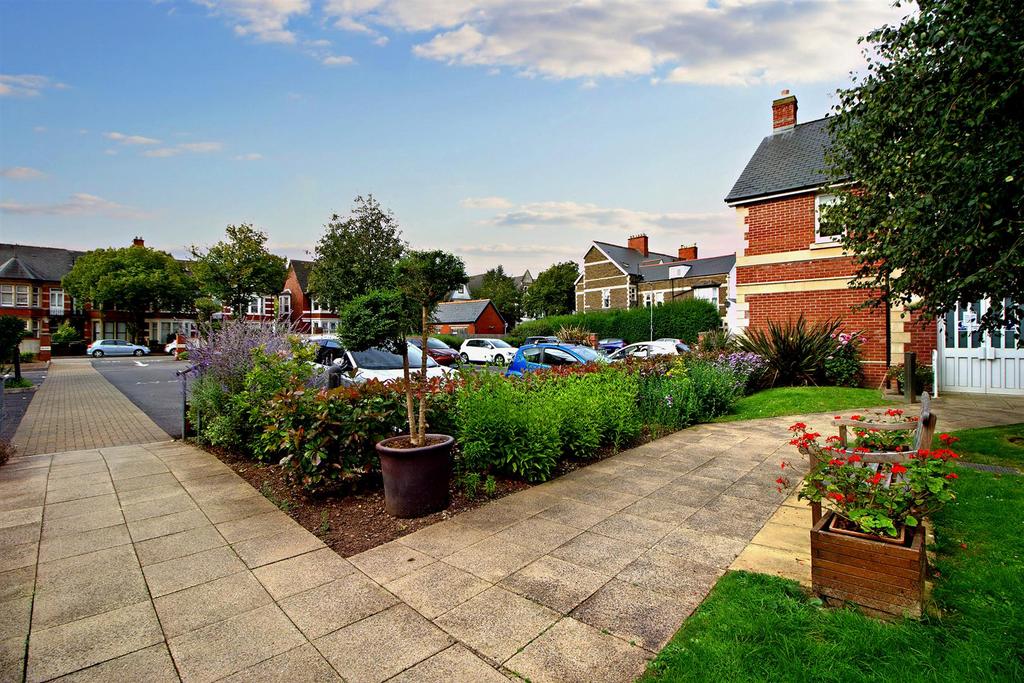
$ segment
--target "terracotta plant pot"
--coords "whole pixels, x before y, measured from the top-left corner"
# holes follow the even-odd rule
[[[408,443],[409,436],[392,437],[375,444],[380,459],[385,493],[385,507],[388,514],[401,518],[420,517],[446,508],[449,504],[449,488],[451,473],[451,452],[455,439],[449,435],[427,434],[427,445],[415,447],[401,447],[396,444]]]
[[[813,590],[821,596],[843,602],[852,602],[868,612],[899,616],[921,617],[926,561],[923,525],[905,529],[903,544],[888,543],[868,535],[852,534],[847,530],[833,530],[830,525],[834,516],[830,510],[824,514],[811,530],[811,565]]]

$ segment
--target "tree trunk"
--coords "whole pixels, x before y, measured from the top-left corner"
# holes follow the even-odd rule
[[[425,442],[426,425],[427,395],[428,388],[427,383],[428,351],[428,318],[429,312],[427,307],[423,305],[422,309],[421,332],[421,375],[419,379],[419,383],[422,390],[420,397],[418,433],[420,438]]]
[[[413,389],[411,381],[410,372],[408,348],[408,343],[403,343],[401,351],[403,362],[403,371],[405,383],[407,417],[410,433],[410,440],[413,445],[419,445],[416,432],[416,425],[413,398]]]
[[[16,382],[20,382],[22,378],[20,358],[21,354],[20,347],[20,343],[14,346],[12,362],[13,361]]]

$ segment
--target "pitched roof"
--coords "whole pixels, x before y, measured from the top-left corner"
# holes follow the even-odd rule
[[[303,292],[308,293],[308,279],[313,265],[313,261],[308,261],[292,259],[290,263],[296,274],[296,278]]]
[[[483,312],[491,303],[491,299],[476,299],[474,300],[445,302],[438,304],[433,315],[434,322],[441,324],[475,323]]]
[[[825,154],[830,145],[830,137],[828,127],[829,117],[796,125],[791,130],[770,134],[763,139],[725,199],[727,204],[785,192],[816,188],[831,182],[825,171]]]
[[[0,244],[0,276],[11,279],[26,279],[38,281],[60,281],[71,269],[75,260],[85,252],[59,248],[31,246],[15,244]]]
[[[477,291],[482,285],[486,274],[470,275],[467,282],[467,288],[469,292]],[[511,276],[513,282],[518,289],[522,290],[525,281],[527,285],[535,281],[531,273],[527,270],[522,276]]]
[[[629,274],[640,275],[640,263],[647,261],[659,262],[669,260],[677,260],[676,256],[654,252],[649,252],[647,257],[637,251],[630,248],[598,241],[592,243]]]
[[[671,267],[685,265],[690,267],[684,276],[689,278],[728,274],[736,264],[736,254],[729,254],[720,256],[689,260],[677,260],[656,264],[641,265],[641,273],[644,281],[654,281],[670,279],[670,271]]]

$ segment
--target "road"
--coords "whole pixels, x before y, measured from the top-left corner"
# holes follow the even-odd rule
[[[143,357],[139,358],[108,358],[91,360],[92,366],[173,438],[181,438],[181,421],[182,401],[180,380],[176,376],[176,371],[186,368],[187,363],[177,362],[168,357]]]
[[[0,439],[11,441],[23,416],[27,410],[34,395],[34,391],[18,391],[8,390],[4,392],[2,410],[3,414],[0,420]],[[32,382],[35,386],[39,386],[44,380],[46,376],[46,370],[34,370],[32,371],[23,371],[22,376]]]

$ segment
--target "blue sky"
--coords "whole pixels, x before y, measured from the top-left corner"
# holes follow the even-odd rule
[[[188,244],[212,244],[229,223],[252,222],[268,233],[274,250],[297,258],[313,248],[331,213],[346,214],[355,195],[372,193],[395,213],[413,247],[446,248],[462,255],[473,273],[503,262],[510,271],[539,270],[556,261],[580,259],[591,239],[624,242],[629,233],[647,231],[656,250],[673,251],[681,243],[698,243],[704,256],[730,252],[742,244],[741,231],[722,199],[770,124],[770,101],[785,86],[799,96],[801,121],[824,116],[831,104],[830,94],[860,65],[856,36],[899,16],[883,1],[684,0],[595,2],[518,0],[212,0],[79,2],[0,2],[0,240],[82,248],[128,244],[133,236],[180,255]]]

